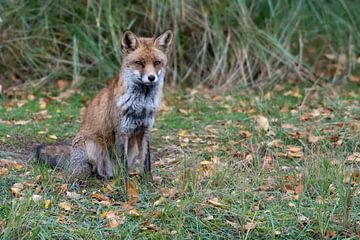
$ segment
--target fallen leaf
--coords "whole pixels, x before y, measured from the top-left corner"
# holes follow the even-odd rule
[[[225,224],[226,223],[235,228],[239,228],[241,226],[239,225],[241,224],[237,223],[227,220],[225,220]]]
[[[245,224],[243,227],[244,230],[248,231],[252,230],[256,228],[256,222],[252,222]]]
[[[58,80],[57,83],[57,87],[61,90],[67,87],[68,85],[68,83],[64,80]]]
[[[309,220],[306,216],[302,215],[301,214],[298,218],[298,220],[303,226],[307,225]]]
[[[351,75],[349,78],[351,82],[358,83],[360,83],[360,76],[357,76]]]
[[[49,138],[55,140],[57,140],[58,139],[56,135],[54,134],[50,135],[49,134]]]
[[[129,181],[127,184],[127,192],[129,200],[128,202],[129,204],[133,204],[139,202],[140,200],[140,191],[138,187],[133,181]]]
[[[34,202],[38,202],[43,198],[41,197],[43,196],[34,194],[33,196],[32,194],[32,199]]]
[[[244,138],[248,138],[253,135],[252,134],[252,133],[246,130],[242,131],[240,131],[240,135]]]
[[[52,200],[48,199],[44,201],[44,208],[47,209],[51,206],[51,201]]]
[[[207,202],[216,207],[223,208],[224,208],[224,205],[223,204],[219,202],[218,198],[214,197],[216,198],[208,199]]]
[[[107,211],[101,214],[101,217],[108,219],[111,219],[116,217],[116,215],[114,211],[112,210],[108,211]]]
[[[337,234],[335,230],[329,230],[325,232],[325,238],[332,238],[336,237]]]
[[[324,139],[324,137],[320,136],[316,136],[311,133],[308,135],[308,141],[310,144],[314,144]]]
[[[78,199],[82,196],[81,195],[75,192],[76,191],[72,192],[67,191],[66,193],[67,197],[71,198],[72,199]]]
[[[19,188],[21,191],[24,187],[23,183],[16,183],[14,184],[13,185],[14,188]]]
[[[16,197],[20,197],[21,195],[21,189],[20,189],[16,187],[11,187],[10,189],[14,196]]]
[[[261,115],[257,115],[255,118],[256,121],[259,127],[266,132],[268,132],[270,130],[270,126],[267,118]]]
[[[132,208],[129,212],[129,214],[133,217],[139,217],[140,215],[135,208],[133,210]]]
[[[8,174],[9,170],[7,168],[3,167],[1,167],[0,170],[0,176],[4,176]]]
[[[157,201],[154,202],[153,206],[158,206],[163,203],[166,199],[164,197],[160,197]]]
[[[270,155],[266,155],[262,158],[263,162],[262,168],[266,170],[272,170],[276,167],[274,167],[273,157]]]
[[[301,195],[304,191],[304,185],[300,183],[298,186],[296,186],[294,190],[296,195]]]
[[[23,164],[20,163],[16,161],[12,160],[4,159],[0,159],[0,167],[4,167],[18,170],[22,168],[23,168]]]
[[[68,188],[68,184],[62,184],[59,189],[60,191],[60,193],[65,193],[66,192]],[[37,179],[38,177],[39,176],[39,181],[41,179],[41,175],[39,175],[38,174]]]
[[[110,198],[102,194],[95,192],[92,194],[92,198],[95,198],[96,200],[103,201],[109,201],[110,199]]]
[[[16,120],[18,121],[13,121],[13,124],[16,125],[25,125],[30,122],[32,121],[30,120]]]
[[[346,158],[347,162],[360,163],[360,152],[355,152],[353,153]]]
[[[73,206],[68,202],[61,202],[60,204],[59,202],[59,207],[60,207],[67,211],[71,210]]]

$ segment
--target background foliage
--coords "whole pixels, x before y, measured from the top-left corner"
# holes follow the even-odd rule
[[[133,1],[89,0],[85,1],[55,0],[44,1],[36,0],[3,0],[0,4],[0,69],[2,81],[19,79],[36,87],[59,79],[72,80],[85,76],[88,82],[104,85],[103,80],[111,78],[118,71],[121,61],[120,40],[122,32],[126,29],[131,29],[141,35],[149,36],[160,33],[167,29],[173,29],[175,33],[175,44],[173,54],[173,61],[168,80],[172,84],[194,84],[205,83],[210,86],[227,87],[237,84],[269,82],[286,77],[289,72],[294,73],[299,77],[312,79],[323,72],[324,65],[321,61],[325,53],[331,54],[333,60],[344,54],[348,60],[340,79],[348,75],[354,68],[356,56],[359,52],[360,42],[360,14],[360,1],[326,0],[296,0],[223,1],[217,0],[210,1],[164,0]],[[333,74],[329,78],[335,81],[339,79],[339,75]]]

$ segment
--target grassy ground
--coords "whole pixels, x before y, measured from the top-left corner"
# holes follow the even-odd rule
[[[105,181],[94,177],[85,181],[69,182],[65,176],[44,166],[36,165],[13,166],[5,165],[0,172],[0,235],[2,239],[171,239],[270,239],[343,238],[354,239],[360,236],[359,159],[352,154],[359,151],[359,135],[360,91],[357,86],[349,84],[336,87],[325,85],[301,85],[297,82],[291,82],[282,86],[276,85],[266,90],[234,90],[223,95],[212,94],[203,88],[175,93],[167,92],[166,104],[158,116],[153,136],[154,183],[144,183],[133,176],[129,191],[129,203],[125,201],[126,195],[119,179]],[[71,138],[77,131],[80,121],[79,113],[95,93],[76,93],[70,100],[58,102],[52,98],[52,93],[37,92],[18,101],[4,99],[0,109],[0,141],[3,150],[14,149],[20,151],[35,142],[54,142]]]

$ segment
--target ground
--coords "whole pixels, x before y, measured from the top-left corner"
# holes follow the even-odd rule
[[[84,108],[96,92],[80,91],[67,99],[55,98],[60,92],[42,91],[2,100],[4,104],[0,105],[0,180],[0,235],[2,239],[139,239],[268,239],[345,238],[354,239],[360,236],[360,188],[359,150],[360,102],[359,87],[353,83],[340,84],[336,86],[324,83],[306,83],[298,81],[291,81],[286,83],[277,84],[265,90],[251,89],[237,89],[219,94],[202,87],[181,91],[167,90],[163,107],[157,118],[156,127],[153,131],[152,151],[154,179],[152,183],[141,180],[135,174],[126,189],[120,176],[114,179],[106,180],[93,177],[84,181],[69,181],[66,176],[45,166],[26,161],[33,147],[40,143],[52,143],[71,140],[78,129]],[[19,165],[13,159],[25,161]],[[11,151],[21,155],[9,155]]]

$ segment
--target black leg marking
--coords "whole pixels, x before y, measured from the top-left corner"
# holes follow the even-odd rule
[[[146,148],[146,153],[144,163],[144,171],[145,175],[151,176],[151,163],[150,148],[150,144],[148,139],[146,145],[147,150]]]

